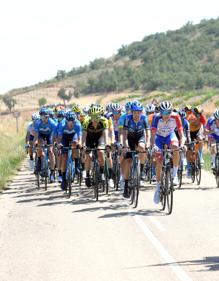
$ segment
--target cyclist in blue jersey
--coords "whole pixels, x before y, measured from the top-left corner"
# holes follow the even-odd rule
[[[61,126],[63,121],[65,118],[65,112],[62,108],[61,110],[57,111],[57,124],[55,137],[57,141],[58,136],[58,132]],[[58,174],[58,182],[61,183],[62,181],[61,164],[61,153],[58,152],[58,156],[56,153],[55,155],[57,164]]]
[[[61,165],[62,177],[62,181],[61,188],[66,191],[66,183],[67,185],[66,178],[66,170],[67,156],[68,158],[66,147],[72,146],[72,148],[76,148],[78,144],[79,145],[81,146],[81,140],[82,130],[80,121],[76,119],[78,118],[74,112],[68,112],[67,114],[66,112],[65,120],[62,121],[58,131],[58,139],[57,141],[59,146],[63,146],[62,150]],[[77,171],[78,167],[78,160],[77,151],[75,150],[74,149],[72,155],[75,162],[75,171]]]
[[[134,102],[131,107],[132,115],[128,115],[125,120],[124,124],[123,133],[123,144],[125,148],[129,148],[132,150],[138,150],[139,152],[144,151],[146,147],[149,147],[150,143],[150,130],[148,121],[147,116],[142,114],[143,107],[139,102]],[[126,152],[125,158],[124,171],[124,175],[125,183],[123,197],[129,197],[128,186],[130,168],[132,162],[130,153]],[[145,162],[146,158],[146,154],[141,152],[139,156],[140,160],[140,177],[142,181],[145,178],[143,172]]]
[[[56,131],[56,125],[54,121],[50,118],[49,119],[49,114],[48,109],[44,108],[42,108],[39,113],[40,115],[40,120],[37,121],[34,129],[35,133],[34,144],[38,144],[39,146],[45,143],[46,142],[49,146],[53,143],[54,136]],[[54,182],[55,180],[54,171],[55,161],[55,157],[54,155],[52,146],[49,147],[49,148],[50,170],[51,168],[50,178],[50,182]],[[41,171],[41,167],[42,159],[44,156],[41,149],[37,151],[38,158],[39,158],[37,162],[38,166],[36,167],[37,171]]]
[[[216,147],[213,145],[211,145],[219,142],[219,110],[216,110],[213,115],[209,118],[205,127],[205,134],[208,135],[208,145],[210,146],[211,154],[211,159],[212,157],[211,164],[212,165],[211,167],[214,173],[215,171],[215,163]]]
[[[120,116],[118,124],[119,136],[119,143],[123,144],[123,129],[125,120],[127,116],[128,115],[132,113],[131,109],[132,103],[131,101],[130,101],[125,104],[125,113],[124,113]],[[120,176],[120,180],[119,184],[121,189],[123,189],[125,184],[124,179],[124,164],[125,164],[123,155],[121,155],[120,160],[120,165],[121,169]]]

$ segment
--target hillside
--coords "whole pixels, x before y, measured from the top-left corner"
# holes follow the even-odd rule
[[[74,68],[68,72],[64,70],[58,70],[56,77],[26,88],[12,90],[8,94],[16,99],[17,103],[16,108],[33,108],[38,106],[38,99],[46,96],[48,103],[61,102],[57,97],[57,93],[60,88],[64,88],[68,91],[73,92],[74,96],[71,102],[78,101],[83,104],[88,103],[88,97],[92,96],[92,100],[104,102],[110,98],[114,92],[113,101],[118,94],[120,99],[127,96],[126,92],[132,95],[139,95],[142,101],[146,102],[148,98],[152,96],[148,94],[155,91],[158,98],[164,96],[168,94],[178,105],[183,102],[198,103],[206,102],[218,107],[217,102],[219,83],[219,17],[218,19],[204,20],[197,24],[188,23],[178,30],[161,33],[157,33],[146,37],[142,40],[120,48],[115,56],[107,59],[102,58],[96,59],[87,65]],[[5,109],[1,102],[0,111]],[[119,96],[123,93],[122,97]]]

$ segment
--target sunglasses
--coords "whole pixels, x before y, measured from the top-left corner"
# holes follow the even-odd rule
[[[164,115],[170,115],[171,113],[171,111],[161,111],[161,114]]]

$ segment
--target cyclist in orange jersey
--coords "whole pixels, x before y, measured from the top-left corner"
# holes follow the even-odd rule
[[[199,107],[197,106],[192,109],[192,112],[187,113],[187,119],[190,124],[190,131],[191,141],[197,140],[200,141],[199,146],[199,157],[200,155],[201,164],[204,164],[203,155],[202,156],[203,146],[203,141],[202,141],[204,137],[204,126],[206,125],[207,121],[207,120],[204,114],[203,115],[203,110]]]

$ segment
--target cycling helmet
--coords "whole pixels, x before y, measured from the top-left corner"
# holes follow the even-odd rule
[[[103,108],[99,106],[95,105],[97,106],[92,106],[89,111],[89,115],[92,116],[97,116],[102,114],[103,112]]]
[[[132,102],[130,101],[126,103],[125,106],[125,110],[127,111],[131,110]]]
[[[63,110],[59,110],[57,114],[57,117],[60,118],[64,118],[65,116],[65,111]]]
[[[39,119],[40,118],[38,113],[33,113],[31,117],[32,117],[32,121],[35,121]]]
[[[134,111],[142,111],[143,109],[143,108],[142,104],[136,101],[132,103],[131,110]]]
[[[75,113],[70,111],[67,112],[65,117],[67,121],[76,121],[77,119],[77,117]]]
[[[55,116],[55,114],[53,110],[52,109],[48,109],[49,114],[50,118],[54,118]]]
[[[84,114],[87,115],[89,111],[90,107],[89,106],[85,106],[82,111],[83,111]]]
[[[197,106],[193,108],[193,112],[196,114],[201,114],[203,111],[200,106]]]
[[[219,119],[219,110],[216,110],[214,113],[214,117],[215,119]]]
[[[113,103],[111,107],[112,111],[115,112],[121,112],[122,108],[120,104],[118,103]]]
[[[161,112],[171,112],[172,110],[172,104],[168,101],[165,101],[161,102],[159,107]]]
[[[76,113],[81,113],[82,112],[79,106],[79,105],[76,104],[72,106],[72,111]]]
[[[184,108],[185,111],[191,111],[192,110],[192,106],[190,105],[186,105]]]
[[[146,114],[147,113],[154,113],[155,111],[155,105],[153,104],[147,104],[145,107]]]
[[[106,105],[106,111],[111,112],[113,103],[110,103]]]
[[[179,114],[182,119],[185,119],[186,117],[186,112],[183,110],[179,110]]]
[[[39,112],[39,115],[42,116],[49,116],[49,112],[47,108],[41,108]]]

